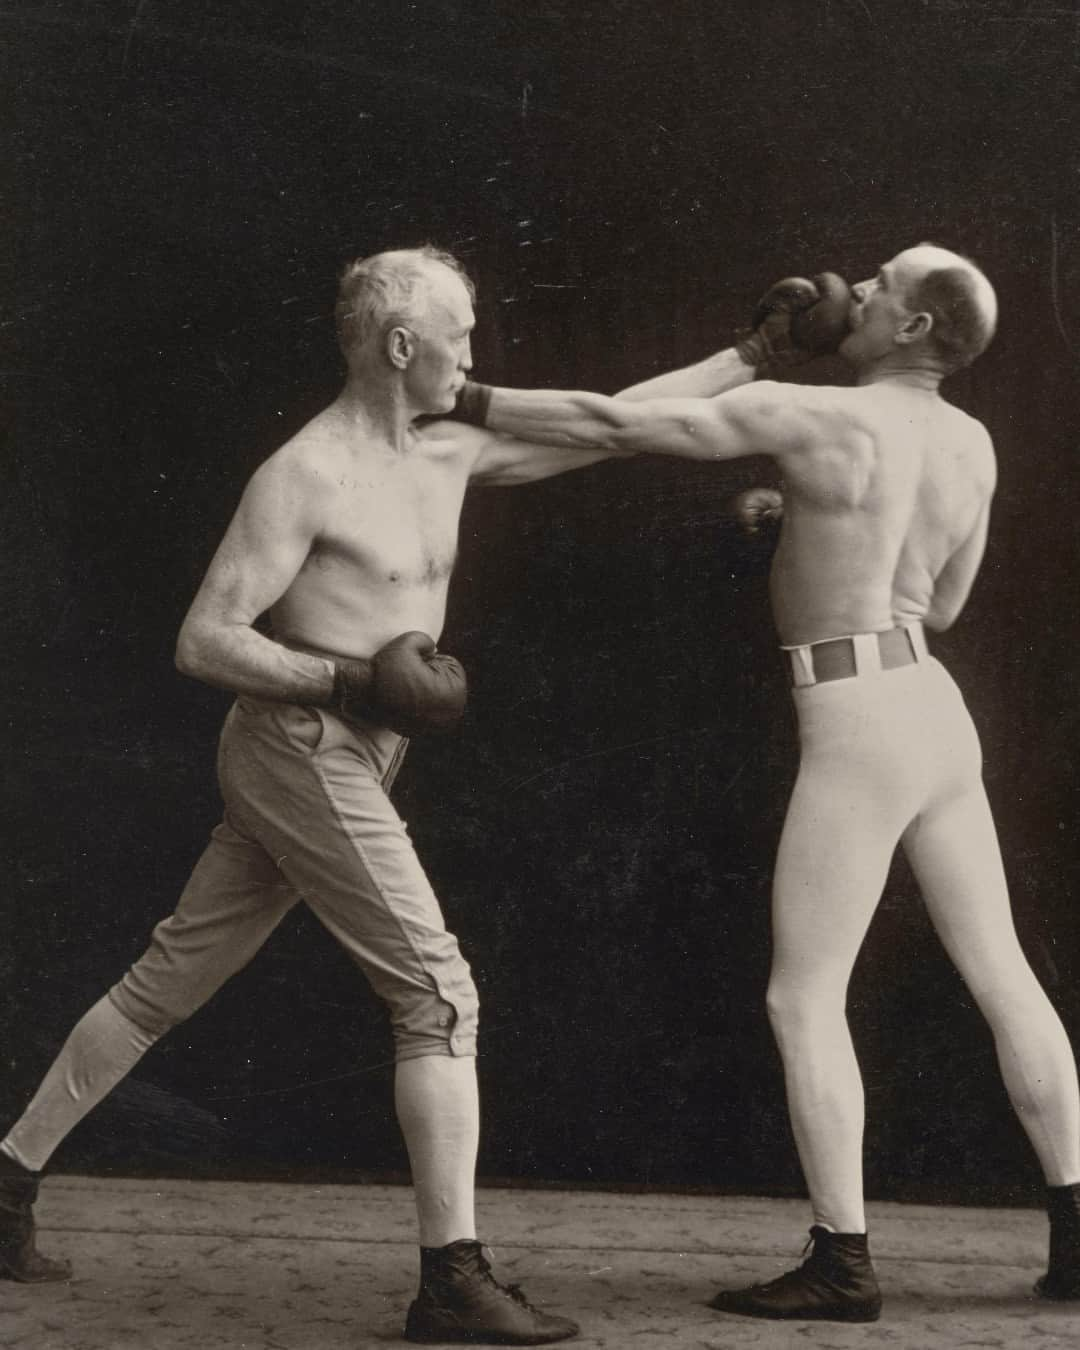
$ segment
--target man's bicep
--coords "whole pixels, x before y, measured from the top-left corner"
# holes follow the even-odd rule
[[[263,468],[249,483],[194,600],[189,617],[212,623],[250,624],[284,593],[306,560],[314,537],[309,495],[299,483],[291,482],[289,476]]]
[[[511,486],[538,481],[595,463],[605,459],[629,457],[630,452],[607,449],[568,448],[529,442],[504,434],[489,431],[473,463],[470,479],[477,486]]]
[[[634,435],[640,449],[650,449],[655,453],[702,460],[725,460],[760,454],[780,456],[798,449],[805,439],[806,419],[799,414],[786,386],[761,381],[708,399],[661,399],[651,403],[634,405],[644,413]]]
[[[502,432],[451,418],[440,418],[425,424],[421,433],[424,439],[438,444],[443,451],[460,457],[467,467],[469,482],[480,485],[498,485],[506,475],[510,481],[517,481],[514,471],[527,463],[535,451],[551,453],[551,447],[535,446]]]

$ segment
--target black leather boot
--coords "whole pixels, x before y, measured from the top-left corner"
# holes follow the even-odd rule
[[[35,1228],[32,1207],[37,1197],[40,1174],[27,1170],[0,1151],[0,1278],[26,1283],[40,1283],[68,1280],[72,1273],[68,1262],[49,1259],[37,1252],[35,1244]]]
[[[1043,1298],[1058,1300],[1080,1300],[1080,1184],[1047,1188],[1047,1207],[1050,1229],[1048,1270],[1036,1283],[1035,1290]]]
[[[419,1294],[409,1308],[404,1335],[407,1340],[424,1343],[458,1342],[495,1345],[542,1345],[567,1339],[579,1333],[577,1324],[566,1318],[545,1313],[530,1304],[518,1286],[498,1284],[478,1240],[460,1240],[440,1248],[421,1248],[421,1276]]]
[[[811,1255],[801,1266],[772,1281],[742,1289],[719,1292],[709,1305],[722,1311],[763,1318],[860,1322],[878,1320],[881,1307],[881,1296],[869,1255],[867,1234],[836,1234],[817,1224],[810,1229]]]

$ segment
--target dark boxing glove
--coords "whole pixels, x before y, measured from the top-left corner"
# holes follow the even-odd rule
[[[783,516],[784,504],[782,493],[776,489],[765,487],[755,487],[737,494],[732,503],[732,511],[742,531],[749,536],[765,534],[778,527]]]
[[[795,277],[776,283],[760,300],[753,315],[751,332],[741,335],[735,346],[744,363],[759,368],[783,367],[803,363],[818,355],[835,352],[849,331],[851,292],[846,282],[834,272],[824,272],[810,279]]]
[[[331,704],[343,716],[377,721],[404,736],[450,732],[463,715],[467,699],[467,682],[464,670],[455,658],[437,652],[435,642],[423,632],[409,631],[386,644],[371,659],[337,660]]]
[[[445,415],[449,419],[458,420],[479,426],[486,426],[488,409],[491,401],[492,387],[478,382],[466,380],[458,394],[455,408]]]

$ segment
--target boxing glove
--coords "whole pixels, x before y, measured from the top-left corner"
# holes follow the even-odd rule
[[[755,487],[740,493],[732,500],[732,512],[744,534],[753,536],[777,527],[783,517],[784,505],[783,496],[779,490],[765,487]]]
[[[457,420],[480,426],[485,426],[492,393],[492,387],[472,380],[466,380],[458,394],[454,409],[444,415],[450,419]]]
[[[758,303],[753,316],[751,330],[741,336],[734,346],[744,363],[759,368],[782,367],[804,363],[815,356],[836,351],[850,330],[849,318],[852,296],[847,283],[835,273],[826,272],[809,279],[797,277],[787,278],[770,288]]]
[[[424,632],[409,631],[387,643],[370,659],[336,660],[331,705],[343,716],[376,721],[405,736],[446,733],[453,728],[463,715],[467,699],[467,682],[464,670],[455,658],[437,652],[435,642]]]

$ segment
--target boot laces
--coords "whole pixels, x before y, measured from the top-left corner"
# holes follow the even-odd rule
[[[801,1264],[795,1269],[785,1272],[771,1280],[764,1282],[758,1286],[761,1290],[771,1292],[786,1289],[791,1283],[802,1284],[809,1277],[817,1280],[821,1277],[814,1260],[814,1253],[810,1251],[816,1243],[812,1233],[805,1243],[800,1256]]]
[[[482,1277],[502,1295],[510,1299],[522,1307],[531,1311],[536,1311],[529,1302],[519,1283],[502,1284],[494,1275],[486,1253],[492,1249],[486,1248],[481,1249],[478,1258]]]

